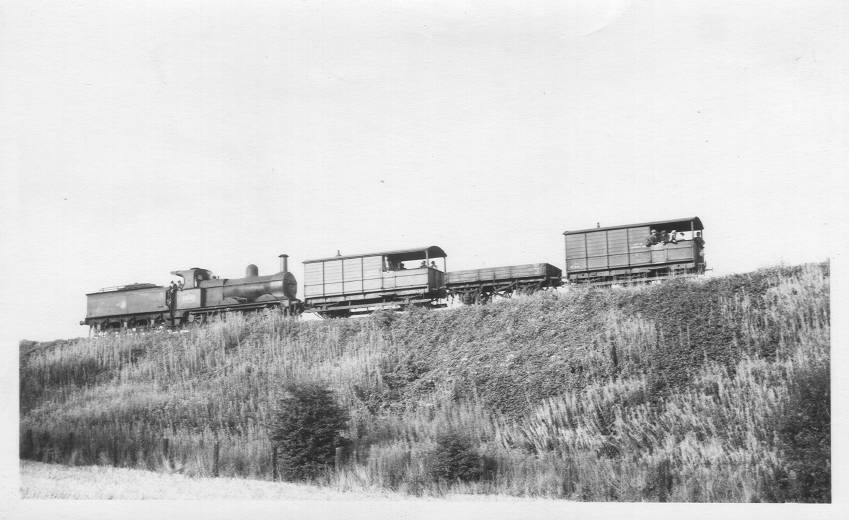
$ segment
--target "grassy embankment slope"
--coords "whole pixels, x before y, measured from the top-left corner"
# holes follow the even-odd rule
[[[550,496],[581,500],[772,501],[830,501],[829,282],[827,265],[772,269],[708,280],[673,281],[657,286],[608,290],[573,290],[565,295],[538,295],[482,306],[442,311],[376,315],[368,319],[300,322],[277,316],[237,317],[179,334],[119,335],[28,348],[21,355],[21,457],[73,464],[102,464],[210,476],[217,450],[219,475],[271,479],[271,449],[266,428],[284,382],[318,380],[333,388],[350,415],[351,457],[324,481],[343,489],[389,488],[412,493],[460,492]],[[437,436],[444,431],[465,431],[482,460],[484,478],[477,482],[434,482],[429,469]]]

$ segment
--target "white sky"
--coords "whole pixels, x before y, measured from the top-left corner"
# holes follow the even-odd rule
[[[849,11],[845,2],[591,2],[565,5],[555,2],[486,3],[480,2],[78,2],[4,2],[0,8],[0,167],[2,174],[2,332],[13,340],[84,336],[85,293],[106,286],[135,282],[168,283],[171,270],[200,265],[228,278],[241,276],[247,263],[257,263],[262,274],[277,270],[277,254],[289,252],[292,271],[300,281],[305,259],[435,244],[447,250],[449,270],[546,261],[563,268],[563,230],[698,215],[706,226],[707,262],[719,273],[751,270],[760,266],[837,258],[846,239],[849,90]]]

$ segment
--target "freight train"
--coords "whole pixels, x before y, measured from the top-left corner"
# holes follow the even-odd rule
[[[437,246],[354,255],[341,255],[304,261],[303,300],[298,299],[298,283],[288,268],[288,255],[280,255],[280,271],[270,275],[260,276],[255,265],[248,265],[243,278],[221,278],[206,269],[198,267],[170,272],[181,280],[168,286],[145,283],[106,288],[87,294],[87,315],[80,323],[98,331],[126,328],[178,327],[203,321],[214,314],[275,308],[292,315],[311,312],[323,317],[342,317],[371,312],[378,309],[403,309],[411,306],[444,307],[448,298],[458,299],[464,304],[484,303],[495,297],[559,287],[565,282],[571,284],[607,285],[660,280],[670,276],[701,274],[705,270],[703,226],[698,217],[599,227],[565,232],[565,273],[549,263],[528,264],[448,272],[445,252]]]

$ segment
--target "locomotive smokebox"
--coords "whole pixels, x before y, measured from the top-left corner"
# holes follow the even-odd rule
[[[280,262],[280,272],[287,273],[288,271],[288,255],[286,254],[281,254],[280,256],[279,254]]]
[[[253,278],[258,277],[258,268],[255,264],[250,264],[246,266],[245,275],[246,278]]]

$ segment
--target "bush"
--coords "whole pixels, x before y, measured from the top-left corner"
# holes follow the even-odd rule
[[[279,401],[275,417],[271,426],[270,438],[277,451],[280,476],[287,480],[301,480],[314,478],[333,464],[336,447],[342,446],[344,439],[341,433],[346,427],[348,419],[347,413],[336,403],[330,390],[316,383],[301,383],[287,386],[285,396]]]
[[[482,459],[473,449],[471,441],[468,436],[455,432],[448,432],[437,436],[436,445],[432,455],[432,475],[434,480],[446,482],[467,481],[476,481],[480,479],[482,472]]]
[[[787,474],[778,479],[783,492],[776,499],[795,502],[831,502],[831,492],[830,383],[830,367],[828,362],[819,362],[805,368],[791,388],[790,401],[779,423],[778,432],[781,447],[787,462]]]

